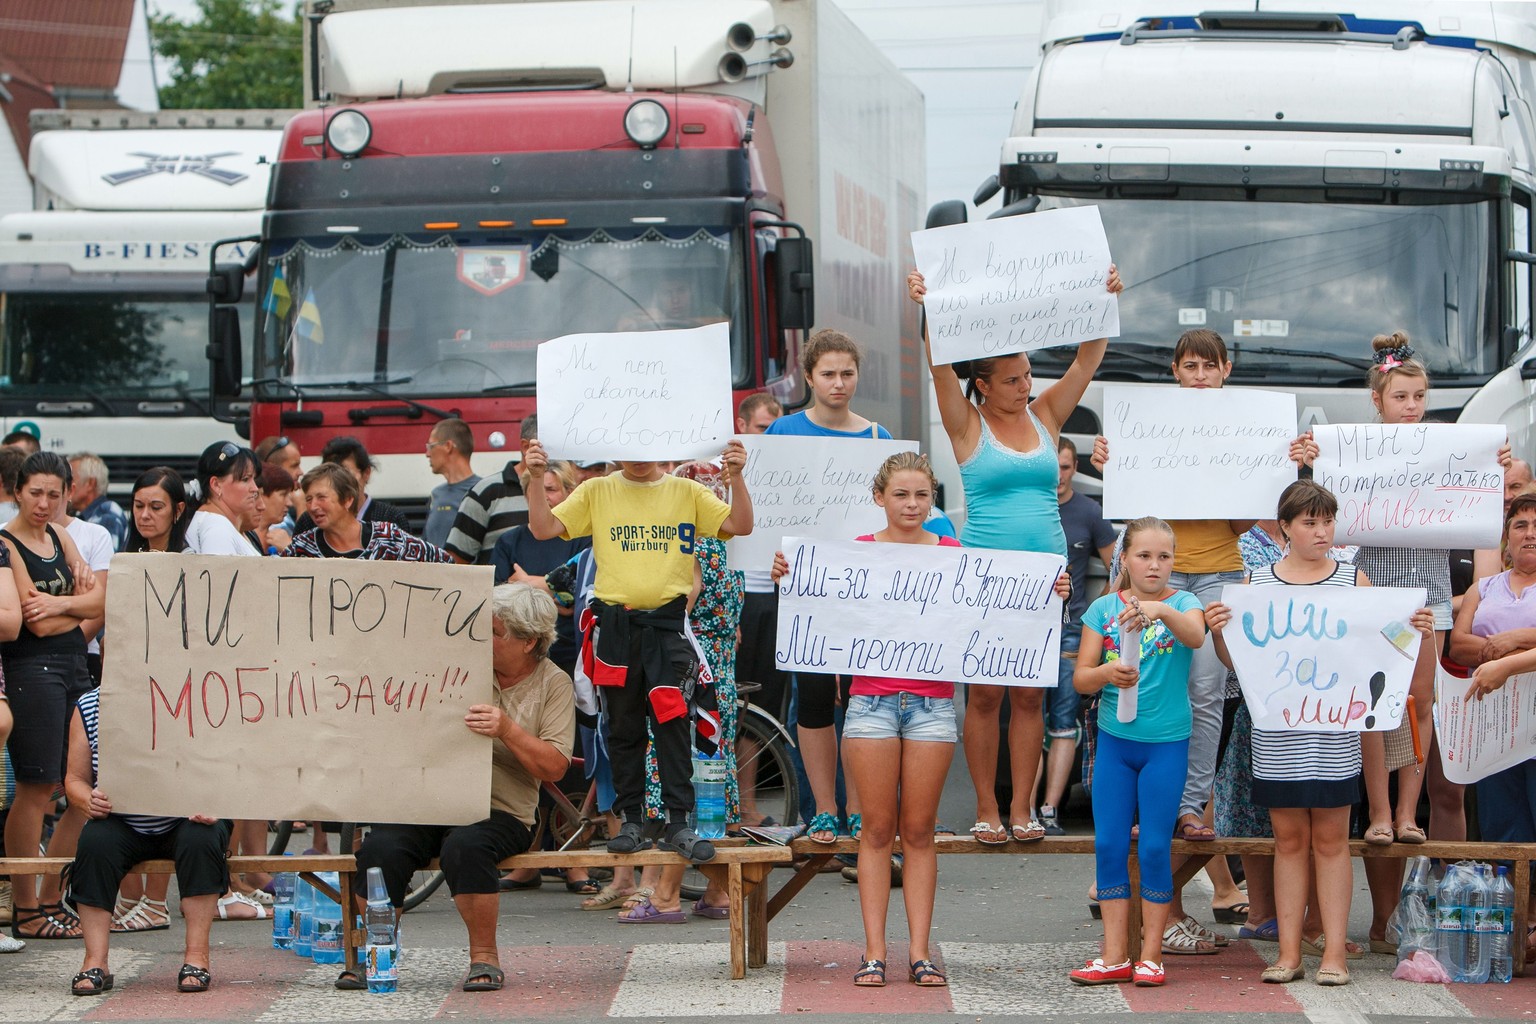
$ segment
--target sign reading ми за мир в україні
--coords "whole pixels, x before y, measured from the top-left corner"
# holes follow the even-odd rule
[[[483,819],[490,805],[491,739],[471,732],[463,722],[469,706],[496,702],[491,660],[491,567],[335,559],[242,558],[145,553],[116,555],[112,561],[101,703],[100,786],[120,812],[176,815],[209,814],[240,819],[319,819],[459,825]]]

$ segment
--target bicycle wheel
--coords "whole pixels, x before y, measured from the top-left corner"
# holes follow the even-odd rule
[[[402,907],[402,913],[411,911],[421,906],[444,882],[442,870],[422,870],[414,873],[408,883]],[[349,853],[354,852],[359,830],[369,828],[366,824],[344,822],[340,825],[338,851]],[[366,896],[366,879],[360,875],[355,880],[359,894]]]
[[[740,780],[744,763],[749,778],[755,778],[755,808],[758,813],[783,825],[798,821],[798,781],[789,752],[787,739],[770,717],[754,706],[742,704],[737,729],[737,773]],[[683,896],[690,899],[701,898],[709,881],[697,868],[690,867],[684,877],[681,890]]]
[[[276,821],[275,829],[270,832],[269,847],[269,856],[281,856],[287,852],[287,847],[291,839],[293,831],[293,821]]]

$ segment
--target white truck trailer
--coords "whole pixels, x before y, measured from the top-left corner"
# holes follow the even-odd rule
[[[1122,333],[1066,431],[1082,442],[1100,431],[1103,382],[1168,380],[1173,343],[1187,328],[1211,327],[1224,337],[1236,364],[1230,383],[1296,392],[1302,429],[1318,422],[1359,422],[1372,414],[1364,383],[1373,334],[1405,329],[1433,375],[1429,419],[1455,421],[1473,391],[1500,371],[1531,337],[1531,203],[1536,192],[1536,135],[1529,101],[1536,88],[1536,3],[1358,2],[1336,12],[1306,0],[1259,0],[1242,11],[1211,13],[1203,3],[1047,1],[1041,59],[1022,96],[999,162],[1004,216],[1075,205],[1098,205],[1127,289],[1121,299]],[[1036,353],[1036,379],[1059,373],[1072,358],[1071,348]],[[961,204],[940,204],[929,219],[954,221]]]
[[[189,471],[203,447],[232,430],[214,418],[240,412],[225,403],[210,408],[208,394],[206,277],[215,240],[256,236],[280,131],[291,112],[254,110],[140,112],[91,110],[34,112],[29,164],[36,209],[0,218],[0,434],[31,425],[48,451],[93,451],[107,460],[113,493],[124,494],[141,470],[160,463]],[[242,261],[253,243],[228,246],[220,255]],[[250,300],[241,307],[247,323],[254,319]]]

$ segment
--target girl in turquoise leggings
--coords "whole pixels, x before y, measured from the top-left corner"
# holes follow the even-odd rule
[[[1134,981],[1139,987],[1164,985],[1161,940],[1173,889],[1170,848],[1187,766],[1191,716],[1186,680],[1193,651],[1205,641],[1206,619],[1198,597],[1167,586],[1174,562],[1175,536],[1166,521],[1148,517],[1128,523],[1124,534],[1121,575],[1116,592],[1097,599],[1084,615],[1081,646],[1074,678],[1079,693],[1103,692],[1099,710],[1099,740],[1092,797],[1095,824],[1096,882],[1105,931],[1102,956],[1071,972],[1072,982],[1089,985]],[[1138,823],[1144,933],[1140,957],[1133,966],[1127,946],[1130,890],[1127,862],[1132,826]]]

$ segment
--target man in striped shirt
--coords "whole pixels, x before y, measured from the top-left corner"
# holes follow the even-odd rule
[[[508,461],[500,474],[483,477],[463,498],[445,545],[447,552],[458,562],[464,564],[490,564],[496,541],[511,528],[528,524],[528,506],[518,474],[520,459]],[[520,433],[520,456],[526,452],[529,441],[537,437],[537,416],[529,415],[522,423]]]

